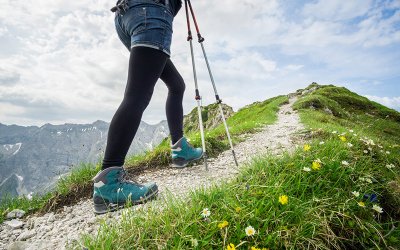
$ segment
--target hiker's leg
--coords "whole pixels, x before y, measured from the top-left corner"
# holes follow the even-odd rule
[[[161,74],[169,56],[162,51],[146,47],[133,47],[131,51],[129,63],[128,79],[123,100],[115,114],[111,122],[108,134],[107,144],[102,168],[105,169],[112,166],[122,166],[130,146],[139,126],[143,113],[150,101],[153,93],[154,87]]]
[[[172,144],[175,144],[183,135],[183,107],[182,102],[185,89],[185,85],[184,81],[182,77],[179,73],[170,59],[168,59],[165,66],[160,78],[163,80],[168,88],[168,95],[166,103],[166,112],[167,120],[171,136]]]
[[[189,163],[202,157],[203,153],[202,148],[195,148],[187,142],[187,139],[183,135],[183,109],[182,102],[185,89],[185,84],[183,79],[173,64],[171,60],[167,60],[164,70],[161,75],[161,79],[166,83],[169,91],[166,106],[166,111],[168,123],[171,135],[171,151],[173,167],[181,168],[187,166]]]

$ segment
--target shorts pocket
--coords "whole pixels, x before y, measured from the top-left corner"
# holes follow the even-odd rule
[[[145,31],[147,26],[147,7],[141,7],[137,6],[139,7],[134,7],[129,10],[124,16],[123,14],[123,22],[127,32],[128,32],[130,36],[133,36],[140,33]]]

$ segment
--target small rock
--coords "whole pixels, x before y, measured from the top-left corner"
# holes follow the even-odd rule
[[[13,229],[17,229],[22,227],[24,224],[23,222],[17,219],[14,219],[10,221],[5,221],[4,223]]]
[[[29,245],[28,243],[21,241],[17,241],[15,242],[14,242],[7,247],[7,250],[22,250],[26,249]]]
[[[48,231],[52,230],[52,226],[51,225],[47,225],[40,228],[44,231],[42,232],[50,232]]]
[[[65,218],[68,220],[71,220],[74,216],[72,213],[70,213],[68,214],[67,215]]]
[[[35,223],[34,219],[30,218],[27,220],[26,227],[29,229],[31,229],[35,227]]]
[[[48,223],[56,221],[55,220],[55,215],[52,213],[51,213],[48,218],[47,221]]]
[[[63,211],[67,213],[71,213],[72,212],[72,208],[67,206],[64,206],[63,209]]]
[[[16,229],[12,231],[12,236],[15,235],[16,236],[22,233],[23,230],[21,229]]]
[[[36,232],[33,230],[29,230],[31,231],[26,231],[19,235],[17,238],[18,241],[24,241],[30,238],[31,238],[36,235]]]
[[[25,212],[25,211],[19,209],[15,209],[13,210],[7,214],[6,218],[8,219],[21,218],[24,216]]]
[[[90,218],[87,220],[88,225],[89,224],[95,224],[96,222],[96,218],[94,217]]]
[[[16,240],[17,236],[18,235],[14,235],[14,234],[9,237],[9,242],[14,242]]]
[[[34,227],[37,227],[45,223],[46,221],[46,220],[40,217],[39,217],[35,219],[34,223]]]

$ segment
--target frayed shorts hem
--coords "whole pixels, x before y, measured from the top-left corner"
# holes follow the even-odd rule
[[[143,42],[139,43],[131,44],[131,49],[135,47],[147,47],[155,49],[160,50],[169,56],[170,56],[170,52],[168,50],[164,49],[158,45],[150,43],[144,43]]]

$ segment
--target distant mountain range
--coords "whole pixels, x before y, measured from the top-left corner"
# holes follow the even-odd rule
[[[42,193],[48,191],[55,183],[60,176],[69,172],[81,162],[90,163],[95,163],[102,159],[105,149],[108,131],[109,127],[109,123],[102,121],[97,121],[91,124],[72,124],[56,125],[46,124],[40,127],[34,126],[25,127],[14,125],[5,125],[0,123],[0,199],[8,193],[10,196],[29,195],[32,193]],[[136,136],[129,150],[128,155],[138,154],[151,149],[159,144],[169,133],[167,122],[163,121],[155,125],[150,125],[142,121],[140,125]]]

